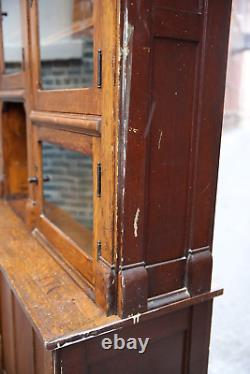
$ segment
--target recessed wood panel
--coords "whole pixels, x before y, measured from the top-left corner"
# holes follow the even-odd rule
[[[16,352],[16,358],[17,372],[21,374],[21,373],[34,374],[35,372],[34,361],[33,338],[33,331],[31,323],[29,322],[20,305],[16,298],[14,300],[14,313],[15,319],[14,326],[15,330]]]
[[[67,374],[86,374],[84,373],[93,374],[113,373],[128,374],[146,373],[173,374],[183,374],[183,357],[185,356],[186,332],[189,328],[190,314],[190,310],[187,308],[177,312],[166,315],[143,322],[137,323],[132,326],[112,330],[108,333],[86,341],[73,344],[56,351],[57,372]],[[102,348],[102,339],[107,338],[114,339],[114,333],[121,337],[126,341],[130,338],[140,338],[144,340],[149,337],[149,342],[147,348],[143,354],[128,349],[118,350],[112,349],[106,350]]]
[[[171,10],[158,8],[153,11],[153,20],[152,31],[155,37],[163,37],[176,39],[181,40],[199,41],[201,37],[202,31],[202,22],[204,17],[199,14],[195,14]]]
[[[151,127],[145,135],[150,137],[148,196],[147,242],[146,255],[146,263],[150,264],[182,257],[185,253],[185,235],[187,216],[187,202],[189,187],[189,172],[191,149],[191,138],[193,122],[195,82],[196,78],[195,70],[196,62],[197,44],[192,42],[156,38],[154,44],[152,92],[152,101],[151,105],[153,113]]]
[[[182,374],[182,362],[184,342],[184,333],[178,333],[180,334],[163,339],[151,343],[144,354],[140,354],[136,351],[131,351],[125,350],[118,352],[110,359],[103,362],[97,362],[90,366],[88,372],[92,374],[114,373],[127,374],[136,374],[140,373],[147,374],[157,373],[162,374]],[[70,373],[70,371],[66,371],[66,374]],[[80,374],[80,371],[76,372]]]
[[[16,374],[15,345],[15,337],[14,328],[13,321],[14,323],[13,308],[13,296],[11,291],[7,283],[0,273],[1,287],[1,330],[3,349],[3,367],[8,374]]]
[[[154,4],[155,6],[166,7],[173,9],[185,11],[191,11],[195,12],[201,10],[203,7],[203,0],[154,0]]]
[[[184,287],[185,269],[186,263],[185,259],[180,259],[166,263],[148,266],[147,268],[148,278],[148,297],[150,298],[159,295],[167,293],[180,289]]]

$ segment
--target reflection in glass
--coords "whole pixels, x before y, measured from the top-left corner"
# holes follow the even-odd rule
[[[42,143],[43,173],[44,181],[43,185],[44,203],[44,212],[45,216],[90,255],[92,251],[93,210],[93,188],[92,161],[91,157],[80,153],[62,148],[58,146],[47,143]]]
[[[92,87],[93,81],[93,0],[39,0],[39,25],[41,72],[41,88],[47,90]]]
[[[22,46],[21,23],[21,15],[20,0],[1,0],[2,22],[3,41],[4,63],[4,72],[7,74],[20,72],[22,69]]]

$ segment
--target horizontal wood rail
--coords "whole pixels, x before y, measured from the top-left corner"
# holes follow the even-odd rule
[[[101,117],[98,116],[73,114],[68,114],[53,112],[31,111],[30,118],[33,123],[37,125],[48,125],[55,128],[59,128],[74,132],[89,134],[95,136],[101,136]]]
[[[0,93],[0,98],[2,101],[2,99],[10,101],[24,101],[25,91],[22,89],[15,89],[11,90],[1,90]]]

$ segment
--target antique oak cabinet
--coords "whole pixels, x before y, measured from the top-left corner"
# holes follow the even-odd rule
[[[7,374],[99,374],[114,373],[205,374],[207,369],[213,297],[222,294],[221,290],[211,290],[213,225],[224,94],[231,0],[1,0],[0,55],[0,280],[1,372]],[[145,353],[140,353],[133,342],[149,338]],[[122,348],[113,344],[116,337],[129,344]],[[103,346],[103,340],[110,342],[109,349]]]

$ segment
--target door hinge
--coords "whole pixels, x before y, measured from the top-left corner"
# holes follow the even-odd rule
[[[97,197],[101,197],[102,189],[102,166],[100,162],[98,162],[97,167]]]
[[[25,70],[25,50],[23,46],[22,51],[22,69]]]
[[[98,88],[102,88],[102,51],[100,48],[98,51],[98,56],[97,61],[98,65],[97,74],[97,86]]]
[[[101,254],[102,250],[102,245],[101,241],[98,241],[97,244],[97,258],[100,258],[102,253]]]

